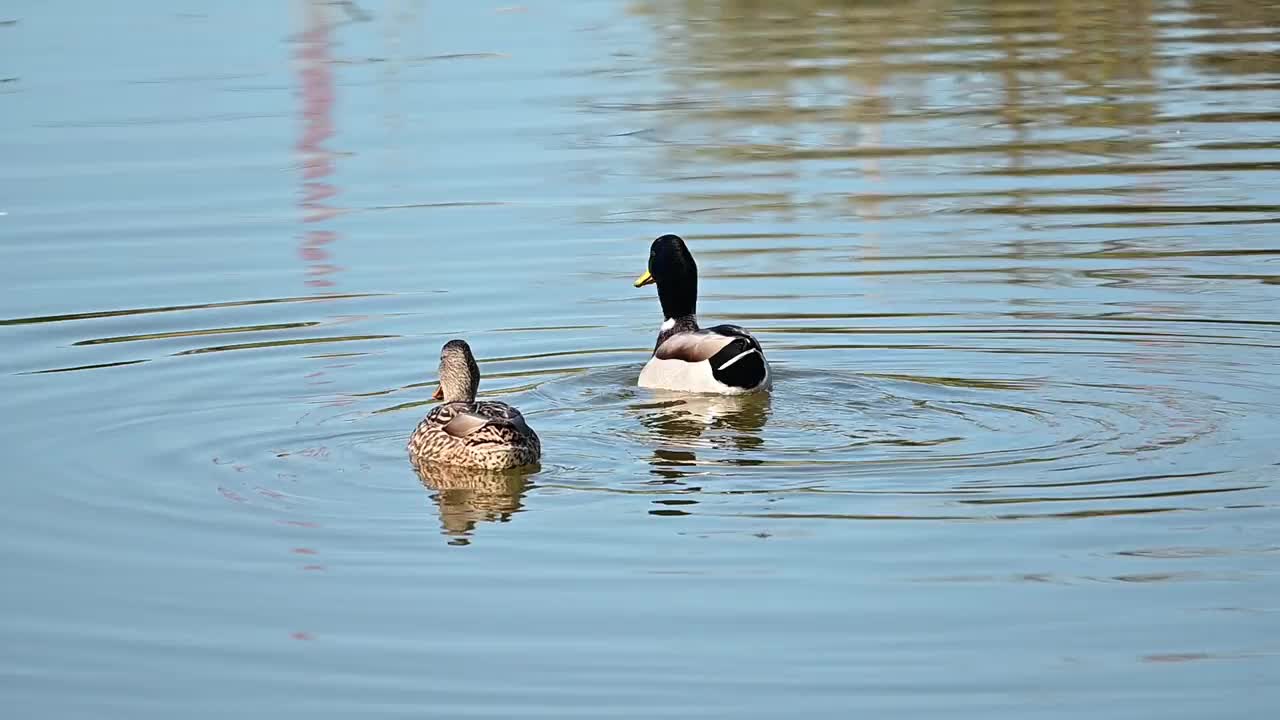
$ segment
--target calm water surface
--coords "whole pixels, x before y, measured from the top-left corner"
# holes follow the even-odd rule
[[[0,506],[0,692],[12,718],[435,717],[988,717],[1259,718],[1280,702],[1280,194],[1280,6],[1248,0],[844,3],[837,2],[327,3],[43,3],[21,0],[0,10],[0,387],[6,495]],[[652,237],[685,234],[702,267],[702,316],[752,328],[776,365],[773,397],[697,400],[633,387],[661,318],[652,288],[632,289]],[[428,407],[440,344],[463,335],[481,356],[484,394],[518,404],[542,436],[546,458],[539,471],[497,481],[445,472],[417,478],[404,457],[405,438]]]

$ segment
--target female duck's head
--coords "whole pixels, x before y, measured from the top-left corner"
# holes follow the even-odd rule
[[[658,238],[652,243],[647,269],[634,283],[635,287],[656,283],[665,319],[695,316],[697,299],[697,269],[696,264],[683,239],[676,235],[668,234]]]
[[[444,345],[440,354],[439,372],[440,384],[432,398],[442,399],[446,402],[471,402],[475,399],[479,382],[479,369],[469,346],[464,340],[454,339]]]

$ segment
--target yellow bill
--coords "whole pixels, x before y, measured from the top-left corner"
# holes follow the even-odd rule
[[[650,272],[647,270],[637,278],[634,283],[634,287],[638,288],[655,282],[655,281]]]

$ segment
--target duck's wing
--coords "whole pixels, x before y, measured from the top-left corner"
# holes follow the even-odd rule
[[[430,412],[424,422],[434,425],[448,434],[457,438],[463,438],[475,432],[490,421],[483,415],[473,411],[473,404],[460,402],[453,402],[439,405]]]
[[[529,428],[520,412],[506,403],[491,401],[472,403],[470,406],[460,406],[455,409],[451,417],[444,425],[445,432],[454,437],[461,438],[466,437],[486,426],[510,427],[521,433],[529,433]]]
[[[721,325],[703,330],[675,334],[665,341],[655,350],[654,358],[658,361],[674,361],[699,365],[704,364],[709,371],[710,379],[719,386],[748,390],[768,385],[769,369],[758,341],[745,330],[735,325]]]
[[[708,362],[717,370],[726,368],[752,354],[764,355],[757,340],[741,327],[733,325],[720,325],[695,332],[679,333],[669,338],[658,347],[653,356],[661,360],[676,359],[691,363]]]
[[[753,351],[763,357],[763,351],[757,339],[742,327],[728,324],[722,324],[708,329],[709,332],[731,338],[730,344],[725,348],[735,348],[741,353]]]
[[[657,347],[653,356],[660,360],[679,360],[692,363],[704,362],[712,358],[734,339],[733,338],[705,330],[674,334]]]

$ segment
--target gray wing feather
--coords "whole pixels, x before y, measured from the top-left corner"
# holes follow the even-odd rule
[[[443,428],[446,433],[457,438],[463,438],[475,432],[489,423],[489,419],[474,413],[464,411],[456,414]]]
[[[459,411],[445,424],[444,429],[449,435],[460,438],[465,437],[488,425],[500,426],[505,425],[513,426],[521,432],[528,432],[528,427],[521,413],[515,408],[500,402],[482,402],[476,403],[468,409]]]
[[[661,360],[676,359],[694,363],[707,361],[736,338],[709,331],[699,331],[674,335],[661,344],[653,356]]]

